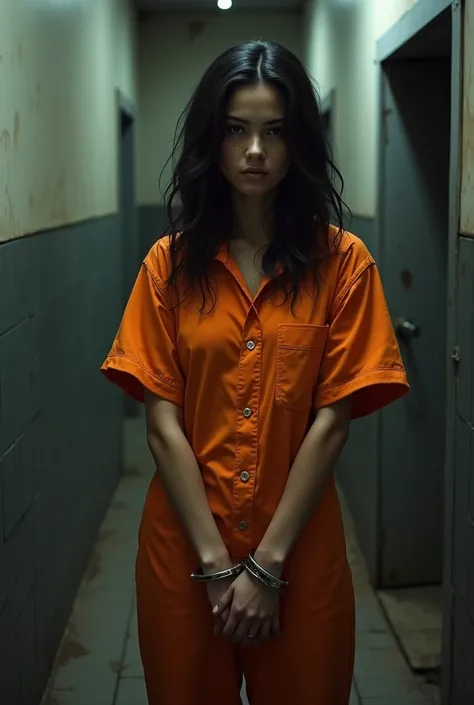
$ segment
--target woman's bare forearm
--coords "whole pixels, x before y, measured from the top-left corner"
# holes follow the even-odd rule
[[[220,534],[209,506],[200,470],[192,449],[181,427],[178,410],[171,403],[154,399],[146,399],[148,443],[156,465],[157,471],[169,500],[175,510],[185,532],[192,544],[203,569],[208,570],[217,570],[230,564],[228,552]]]
[[[296,457],[278,508],[256,553],[256,557],[265,565],[275,573],[280,572],[288,556],[310,518],[313,514],[331,472],[348,436],[351,402],[349,397],[321,411],[305,439]]]

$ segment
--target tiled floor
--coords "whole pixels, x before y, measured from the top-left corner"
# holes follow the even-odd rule
[[[402,588],[380,591],[378,595],[385,612],[412,669],[416,671],[425,671],[430,669],[434,672],[440,668],[442,649],[442,608],[443,590],[441,585],[437,586],[421,586],[413,588]]]
[[[136,621],[134,611],[133,567],[135,557],[137,528],[144,496],[153,468],[144,439],[143,422],[139,420],[127,424],[125,450],[127,472],[115,494],[78,594],[44,701],[42,705],[147,705],[137,641]],[[438,702],[436,690],[412,676],[397,646],[377,600],[368,583],[364,564],[356,542],[350,518],[346,516],[348,550],[353,570],[357,604],[357,648],[354,687],[350,705],[434,705]],[[243,695],[244,705],[248,702]]]

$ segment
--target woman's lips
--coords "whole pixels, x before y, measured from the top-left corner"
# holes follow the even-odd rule
[[[264,178],[267,174],[268,173],[262,170],[247,170],[241,173],[243,173],[243,174],[246,178],[258,180]]]

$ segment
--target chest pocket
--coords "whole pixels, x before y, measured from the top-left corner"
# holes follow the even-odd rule
[[[280,325],[278,329],[277,352],[276,403],[291,410],[302,410],[311,408],[313,394],[318,378],[321,361],[328,333],[328,326],[302,325]]]

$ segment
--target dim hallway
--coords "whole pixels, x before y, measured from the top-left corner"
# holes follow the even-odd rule
[[[124,473],[112,500],[92,552],[63,637],[42,705],[146,705],[147,701],[138,648],[134,593],[134,564],[138,524],[145,493],[153,471],[153,464],[146,442],[143,419],[139,417],[125,421],[124,446]],[[438,688],[411,674],[369,582],[363,558],[356,539],[352,520],[344,506],[348,553],[352,568],[356,595],[357,622],[355,679],[350,705],[438,705]],[[248,704],[243,692],[243,705]]]
[[[344,499],[348,547],[357,595],[357,657],[352,705],[474,704],[474,0],[231,0],[177,0],[0,0],[0,705],[86,705],[143,705],[145,697],[134,616],[134,565],[139,517],[152,468],[136,403],[104,380],[99,370],[112,343],[142,260],[169,226],[164,191],[172,173],[169,158],[178,119],[210,63],[229,48],[256,38],[289,48],[316,84],[325,136],[344,179],[344,199],[353,215],[346,226],[374,256],[411,390],[406,397],[355,422],[336,466],[339,491]],[[441,685],[431,685],[412,674],[422,672]]]

